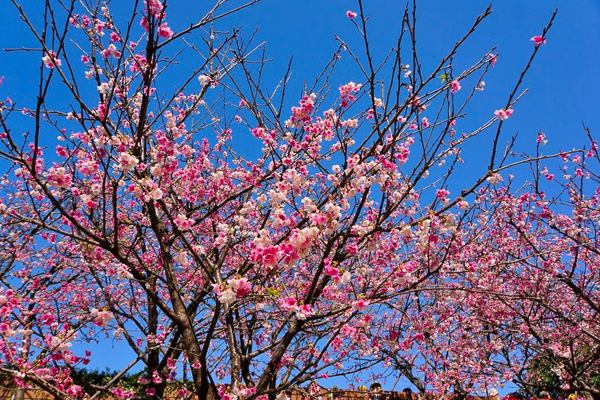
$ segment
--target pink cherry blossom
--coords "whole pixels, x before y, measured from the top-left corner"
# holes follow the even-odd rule
[[[456,79],[452,81],[451,86],[451,93],[457,93],[461,88],[461,86],[458,80]]]
[[[535,46],[540,46],[538,45],[546,44],[546,39],[542,36],[538,35],[531,38],[531,41],[533,41]]]
[[[235,292],[230,289],[226,289],[226,290],[220,292],[218,298],[220,302],[226,306],[231,304],[236,301],[237,297]]]
[[[501,110],[496,110],[494,113],[497,118],[498,119],[502,121],[507,119],[512,116],[514,111],[513,109],[509,109],[505,110],[503,109],[499,109]]]
[[[158,28],[158,33],[161,38],[163,38],[170,39],[174,34],[174,33],[171,28],[167,26],[167,23],[162,23]]]
[[[236,296],[239,297],[244,297],[247,293],[251,291],[251,285],[245,278],[241,278],[239,279],[232,279],[228,281],[228,282],[232,289],[236,292]]]
[[[354,83],[352,81],[339,87],[341,102],[341,107],[347,107],[351,101],[355,101],[355,94],[361,89],[362,85]]]
[[[120,167],[123,171],[129,171],[134,168],[138,165],[139,161],[137,158],[130,154],[126,152],[122,152],[119,157]]]
[[[367,300],[363,299],[360,299],[353,302],[352,303],[352,308],[357,311],[363,311],[369,306],[369,302]]]
[[[58,59],[56,53],[51,50],[46,53],[46,55],[42,57],[42,60],[44,64],[47,68],[51,68],[51,69],[62,65],[62,60]]]
[[[281,303],[282,307],[287,311],[294,311],[298,310],[297,301],[295,298],[289,297],[284,299],[283,299]]]

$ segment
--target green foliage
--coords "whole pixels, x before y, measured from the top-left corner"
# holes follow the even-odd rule
[[[553,399],[562,398],[567,398],[572,391],[556,389],[565,383],[561,379],[552,369],[553,365],[549,360],[544,358],[536,360],[533,364],[529,372],[528,382],[533,388],[532,390],[536,396],[539,396],[542,391],[548,392]],[[600,370],[595,369],[590,375],[589,380],[587,383],[590,387],[596,388],[600,388]],[[527,391],[521,390],[519,392],[527,396]]]

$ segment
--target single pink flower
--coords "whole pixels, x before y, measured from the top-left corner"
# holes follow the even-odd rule
[[[530,40],[534,42],[535,46],[540,46],[538,45],[546,44],[547,43],[545,38],[542,36],[538,35],[533,37]]]
[[[325,265],[325,273],[330,276],[337,276],[339,275],[339,271],[337,268],[330,266]]]
[[[460,89],[461,91],[461,86],[458,80],[456,78],[451,84],[451,93],[457,93]]]
[[[349,19],[353,19],[357,17],[357,13],[350,10],[348,10],[346,14]]]
[[[286,311],[296,311],[298,310],[297,301],[295,298],[289,297],[281,300],[281,305]]]

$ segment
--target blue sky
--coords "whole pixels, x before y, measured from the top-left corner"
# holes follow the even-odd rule
[[[502,107],[521,69],[525,64],[532,48],[531,37],[540,33],[555,8],[560,9],[555,24],[548,36],[548,43],[542,50],[524,84],[530,91],[515,108],[515,113],[505,126],[505,137],[519,131],[524,148],[531,148],[538,131],[543,131],[549,141],[547,152],[579,146],[585,144],[582,121],[594,132],[600,131],[600,117],[598,95],[600,88],[597,65],[600,60],[600,0],[503,0],[492,2],[494,12],[467,43],[459,54],[459,63],[466,67],[469,61],[474,61],[495,45],[501,55],[493,71],[487,76],[485,93],[469,109],[469,115],[480,122],[489,119],[495,110]],[[347,10],[358,10],[357,2],[348,0],[263,0],[263,2],[221,22],[221,27],[242,26],[247,35],[259,26],[257,41],[266,41],[267,56],[274,60],[267,68],[269,75],[265,85],[273,87],[285,71],[289,57],[294,56],[292,83],[299,99],[303,80],[313,80],[338,46],[333,34],[341,37],[354,47],[359,48],[361,39],[345,14]],[[478,0],[419,0],[418,44],[425,71],[434,66],[438,61],[468,29],[477,16],[490,2]],[[39,68],[40,53],[0,52],[0,76],[4,76],[4,83],[0,88],[0,98],[11,97],[27,107],[34,105]],[[369,32],[376,57],[382,57],[395,43],[405,1],[367,0],[365,12],[370,16]],[[0,48],[38,47],[13,6],[7,3],[0,14]],[[170,0],[168,20],[175,33],[203,15],[207,1]],[[109,346],[96,349],[93,366],[102,367],[110,363],[114,368],[127,364],[126,359],[118,360]],[[360,76],[347,58],[340,63],[340,75],[346,81],[360,81]],[[33,13],[38,13],[41,0],[22,0],[22,6]],[[120,0],[113,5],[126,9],[132,1]]]
[[[504,127],[503,141],[518,132],[521,139],[518,149],[531,151],[537,131],[544,131],[549,141],[546,153],[585,144],[582,121],[596,132],[599,125],[596,96],[600,87],[595,67],[600,57],[597,53],[600,36],[600,0],[533,0],[527,1],[505,0],[492,2],[493,13],[465,45],[456,58],[457,67],[467,67],[495,45],[501,54],[497,66],[486,78],[486,89],[468,109],[468,125],[458,127],[467,130],[491,117],[494,110],[502,107],[532,49],[531,37],[540,33],[555,8],[560,9],[555,25],[548,36],[548,44],[543,48],[523,85],[531,90],[515,109],[515,114]],[[361,48],[361,38],[346,16],[346,10],[359,10],[356,1],[311,0],[293,1],[264,0],[258,4],[219,22],[219,28],[242,27],[242,33],[248,36],[256,28],[260,28],[255,41],[266,41],[266,55],[273,60],[266,68],[265,85],[272,89],[283,75],[290,57],[294,56],[289,105],[295,104],[300,97],[303,82],[313,80],[338,46],[333,34],[340,36],[358,53]],[[425,71],[429,71],[464,33],[490,2],[478,0],[447,1],[443,0],[419,0],[418,46]],[[0,96],[9,95],[23,106],[34,106],[40,55],[36,52],[3,53],[0,57],[0,76],[5,76]],[[372,49],[377,62],[394,45],[405,1],[371,0],[365,2],[365,12],[370,18],[368,26]],[[39,47],[25,25],[19,19],[14,6],[8,6],[0,16],[4,28],[0,33],[0,48]],[[168,15],[169,25],[177,32],[203,16],[209,2],[170,0]],[[360,81],[361,77],[348,55],[344,53],[333,86],[352,80]],[[40,19],[37,0],[23,1],[24,10],[29,10],[33,20]],[[133,1],[122,0],[111,4],[113,11],[128,11]],[[486,168],[486,162],[475,154],[474,165]],[[63,102],[65,91],[57,87],[55,99]],[[241,4],[241,0],[234,0],[234,4]],[[481,143],[484,148],[490,143]]]

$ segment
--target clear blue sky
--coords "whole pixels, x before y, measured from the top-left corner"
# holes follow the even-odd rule
[[[523,85],[532,90],[515,108],[515,114],[504,128],[504,139],[519,131],[523,150],[530,150],[538,130],[545,132],[550,143],[544,150],[548,153],[585,144],[582,121],[595,132],[600,129],[597,95],[600,91],[600,80],[596,74],[600,45],[600,0],[505,0],[492,2],[494,12],[467,43],[457,57],[459,69],[468,65],[494,46],[502,53],[496,67],[486,78],[486,89],[469,108],[469,124],[457,127],[466,131],[491,117],[494,110],[503,107],[510,90],[532,49],[531,37],[540,33],[556,7],[559,13],[548,40]],[[293,72],[289,100],[291,105],[299,99],[303,80],[312,81],[337,47],[334,33],[346,40],[355,50],[360,48],[360,38],[345,14],[347,10],[358,10],[357,2],[350,0],[264,0],[258,4],[220,22],[219,28],[242,27],[246,37],[256,28],[260,28],[256,41],[266,41],[267,56],[274,60],[266,69],[266,86],[272,88],[283,75],[290,57],[294,56]],[[475,18],[491,2],[480,0],[419,0],[418,46],[425,71],[433,67],[470,26]],[[39,66],[39,53],[4,53],[0,54],[0,76],[5,76],[4,84],[0,89],[0,98],[9,95],[23,106],[30,107],[34,104]],[[370,16],[369,27],[372,49],[379,59],[394,45],[405,1],[383,0],[367,0],[364,11]],[[17,15],[15,8],[8,4],[0,16],[4,29],[0,31],[0,48],[39,47]],[[177,32],[202,17],[211,1],[170,0],[168,15],[169,25]],[[360,81],[361,77],[347,55],[340,64],[335,85],[351,80]],[[24,8],[40,17],[37,0],[23,0]],[[133,1],[121,0],[111,4],[112,10],[129,10]],[[56,99],[63,101],[66,91],[58,89]],[[474,159],[485,171],[486,159]]]
[[[600,114],[598,96],[600,86],[597,66],[600,61],[600,0],[504,0],[492,2],[494,12],[460,52],[461,62],[475,60],[495,45],[502,54],[496,66],[486,80],[486,91],[468,111],[481,121],[490,118],[494,110],[502,107],[510,90],[532,49],[531,37],[540,33],[555,8],[560,9],[555,24],[548,36],[548,43],[543,49],[523,86],[532,89],[515,109],[515,114],[505,126],[505,135],[520,132],[523,139],[531,144],[539,130],[545,132],[549,141],[547,152],[559,149],[567,149],[584,143],[582,121],[598,134],[600,130]],[[221,26],[243,26],[246,34],[259,27],[258,40],[267,42],[267,55],[275,61],[267,68],[273,78],[267,84],[272,86],[282,76],[290,56],[294,56],[292,85],[296,87],[299,96],[302,80],[313,80],[337,46],[333,34],[337,34],[356,47],[360,40],[345,14],[347,10],[358,10],[356,2],[348,0],[264,0],[259,4],[227,19]],[[418,29],[419,46],[423,65],[431,68],[468,29],[477,15],[490,3],[480,0],[419,0],[420,15]],[[40,53],[10,53],[0,52],[0,76],[4,76],[4,83],[0,88],[0,98],[11,97],[28,108],[34,105],[39,68]],[[379,57],[394,45],[405,2],[389,0],[366,0],[366,12],[370,17],[369,26],[372,47]],[[39,47],[11,4],[6,0],[0,18],[0,48]],[[198,19],[206,8],[206,1],[170,0],[168,22],[176,33]],[[102,367],[108,364],[115,368],[125,364],[127,359],[119,360],[109,348],[98,348],[92,365]],[[349,59],[340,64],[346,81],[361,79],[355,69],[349,66]],[[22,5],[31,12],[39,12],[40,0],[21,0]],[[126,8],[132,1],[120,0],[113,5]]]
[[[502,55],[493,73],[486,80],[486,95],[480,111],[488,113],[506,100],[507,89],[503,84],[514,82],[531,49],[530,37],[539,33],[555,8],[560,9],[557,19],[547,43],[525,83],[532,90],[518,106],[510,127],[522,132],[543,130],[552,142],[565,140],[572,135],[579,135],[582,120],[594,130],[598,129],[597,94],[600,88],[600,80],[596,72],[600,56],[600,0],[504,0],[492,2],[494,13],[467,44],[462,53],[464,60],[476,57],[496,44]],[[294,82],[313,79],[336,47],[334,33],[358,46],[358,38],[345,15],[346,10],[358,8],[355,1],[345,0],[265,0],[257,5],[227,19],[223,26],[243,26],[247,33],[259,26],[259,40],[267,41],[267,54],[274,59],[272,70],[275,79],[281,75],[290,56],[294,56]],[[420,0],[419,44],[424,64],[431,65],[446,51],[490,2],[479,0]],[[1,52],[0,57],[0,76],[6,76],[0,96],[32,94],[37,81],[39,55],[33,52],[28,55]],[[369,28],[374,50],[382,54],[393,45],[405,1],[389,0],[365,0],[367,13],[371,18]],[[7,3],[0,15],[0,22],[4,28],[0,32],[0,48],[25,46],[38,47],[12,5]],[[182,29],[202,14],[204,1],[170,0],[168,20],[174,30]],[[37,0],[22,0],[23,6],[31,11],[39,11]],[[112,2],[120,7],[132,1]],[[361,78],[347,74],[349,80]]]

